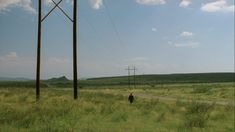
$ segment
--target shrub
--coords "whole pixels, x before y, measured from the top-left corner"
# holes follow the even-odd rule
[[[161,122],[165,120],[165,114],[166,116],[165,112],[163,112],[158,116],[157,121],[157,122]]]
[[[225,106],[225,110],[227,111],[231,111],[235,110],[235,105],[232,103],[227,103]]]
[[[177,98],[176,102],[176,106],[181,107],[186,105],[186,102],[183,102],[182,99],[178,98]]]
[[[196,127],[203,128],[206,126],[206,123],[209,117],[209,115],[211,111],[213,108],[214,104],[210,104],[202,103],[194,101],[193,101],[187,106],[186,107],[185,122],[185,126],[188,128]]]
[[[207,87],[196,87],[198,88],[194,88],[192,92],[193,93],[206,93],[210,92],[211,88]]]

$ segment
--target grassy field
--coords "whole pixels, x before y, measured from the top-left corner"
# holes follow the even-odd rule
[[[187,84],[163,84],[151,86],[147,85],[138,85],[136,89],[129,89],[124,86],[105,86],[98,89],[93,87],[89,88],[84,88],[79,90],[79,100],[73,100],[72,95],[72,88],[43,88],[41,92],[41,99],[39,102],[35,102],[35,90],[29,87],[25,88],[0,88],[0,131],[6,132],[19,131],[30,131],[35,132],[48,131],[61,131],[100,132],[124,132],[128,131],[133,132],[166,132],[173,131],[186,132],[191,131],[196,132],[200,131],[207,132],[234,132],[234,107],[232,104],[234,101],[234,83],[199,83]],[[147,98],[143,98],[137,95],[133,104],[129,104],[127,100],[127,96],[130,92],[139,93],[148,97],[157,96],[172,97],[178,99],[175,101],[170,101]],[[214,103],[202,103],[197,101],[202,100],[223,101],[228,103],[224,105],[218,105]],[[187,99],[191,99],[194,101],[181,101],[182,98]]]
[[[167,132],[171,131],[186,132],[191,131],[196,132],[200,131],[205,132],[234,132],[235,109],[234,104],[234,73],[207,73],[203,74],[182,74],[160,75],[142,75],[136,76],[137,87],[133,89],[133,81],[128,89],[128,77],[122,77],[94,78],[79,81],[79,100],[73,100],[72,82],[64,77],[45,80],[41,82],[41,100],[35,103],[35,81],[0,81],[0,132],[30,131],[34,132],[49,131],[62,132],[66,131],[95,132],[124,132],[128,131],[133,132]],[[130,92],[134,92],[135,100],[133,104],[129,104],[127,98]]]
[[[146,85],[137,85],[135,89],[132,85],[130,90],[134,92],[134,93],[143,94],[149,96],[170,97],[176,98],[179,99],[202,100],[215,101],[221,101],[231,103],[235,102],[234,101],[234,83],[191,83],[187,84],[172,84],[156,85],[153,87]],[[116,86],[115,88],[108,86],[106,87],[100,87],[99,90],[104,92],[107,93],[113,93],[127,96],[128,94],[128,89],[126,89],[126,86]],[[96,90],[98,88],[94,87],[90,87]],[[127,93],[127,95],[126,95],[122,93]]]

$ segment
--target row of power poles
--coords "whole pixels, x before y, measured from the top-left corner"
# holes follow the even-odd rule
[[[131,77],[133,76],[133,80],[134,88],[136,88],[136,73],[137,69],[134,65],[134,67],[127,66],[129,67],[126,69],[124,69],[128,71],[128,88],[132,87],[131,86]],[[134,74],[132,75],[131,76],[131,71],[134,71],[132,73]]]

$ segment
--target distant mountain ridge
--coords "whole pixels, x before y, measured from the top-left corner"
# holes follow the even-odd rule
[[[33,79],[19,77],[15,78],[5,77],[0,77],[0,81],[29,81]]]
[[[184,83],[209,83],[228,82],[235,82],[235,73],[229,72],[231,73],[193,73],[165,74],[152,74],[140,75],[136,75],[136,76],[135,80],[137,84],[143,85],[154,84],[165,84]],[[85,85],[124,85],[128,84],[128,76],[117,76],[115,77],[108,77],[94,78],[90,78],[85,81],[83,81],[81,82]],[[131,76],[131,84],[133,84],[133,76]]]
[[[172,84],[193,83],[214,83],[235,82],[235,73],[189,73],[187,74],[164,74],[140,75],[136,75],[135,81],[137,85],[147,85],[153,87],[151,86],[162,84]],[[116,76],[112,77],[109,77],[91,78],[84,80],[79,80],[78,82],[78,86],[83,88],[93,86],[97,87],[102,86],[126,86],[129,84],[128,80],[129,80],[128,76]],[[16,79],[8,78],[0,78],[3,81],[0,81],[0,88],[2,87],[6,88],[7,87],[24,87],[31,88],[35,87],[35,80],[30,80],[26,78],[14,78]],[[41,87],[47,88],[51,87],[60,88],[71,88],[73,85],[73,81],[64,76],[61,77],[48,79],[49,80],[41,80]],[[133,85],[134,83],[134,79],[132,75],[130,79],[130,84]]]
[[[45,81],[56,82],[65,82],[70,81],[66,76],[62,76],[57,78],[52,78]]]
[[[200,82],[235,82],[235,73],[233,72],[227,72],[221,73],[223,72],[219,73],[188,73],[168,74],[150,74],[140,75],[136,75],[137,82],[141,83],[145,82],[158,83],[181,83]],[[102,82],[102,84],[111,83],[121,83],[119,84],[127,83],[128,77],[126,76],[115,76],[111,77],[99,77],[91,78],[79,79],[80,82],[87,82],[91,83],[96,82]],[[46,80],[42,80],[40,81],[55,83],[71,83],[72,81],[73,80],[69,80],[66,76],[62,76],[60,77],[56,77]],[[2,82],[7,81],[35,81],[34,79],[24,78],[19,77],[15,78],[5,77],[0,77],[0,81]]]

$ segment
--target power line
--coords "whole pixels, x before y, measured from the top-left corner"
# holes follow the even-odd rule
[[[72,22],[73,22],[73,20],[62,8],[58,5],[57,4],[54,0],[51,1],[56,5],[54,6],[57,6],[62,13]]]
[[[122,44],[122,40],[121,39],[118,31],[116,25],[113,20],[110,13],[109,7],[107,6],[107,2],[104,0],[103,1],[105,8],[106,13],[110,21],[115,33],[120,44]]]
[[[67,17],[62,17],[64,18],[60,17],[64,15],[60,13],[59,13],[56,11],[52,13],[56,14],[56,16],[59,20],[60,19],[66,23],[67,23],[69,24],[65,24],[68,29],[71,30],[72,28],[70,24],[72,22],[68,21],[69,20],[65,18]]]
[[[101,38],[98,33],[95,27],[88,19],[85,15],[83,15],[84,19],[86,22],[94,32],[98,37],[101,41]],[[81,16],[81,18],[82,18],[82,17]]]
[[[83,14],[81,14],[80,19],[80,20],[84,20],[85,23],[89,26],[91,30],[95,31],[93,32],[98,39],[99,40],[103,42],[104,44],[104,40],[102,36],[101,38],[101,35],[96,29],[94,25],[94,23],[93,25],[91,21],[89,21],[88,17],[87,17]]]

